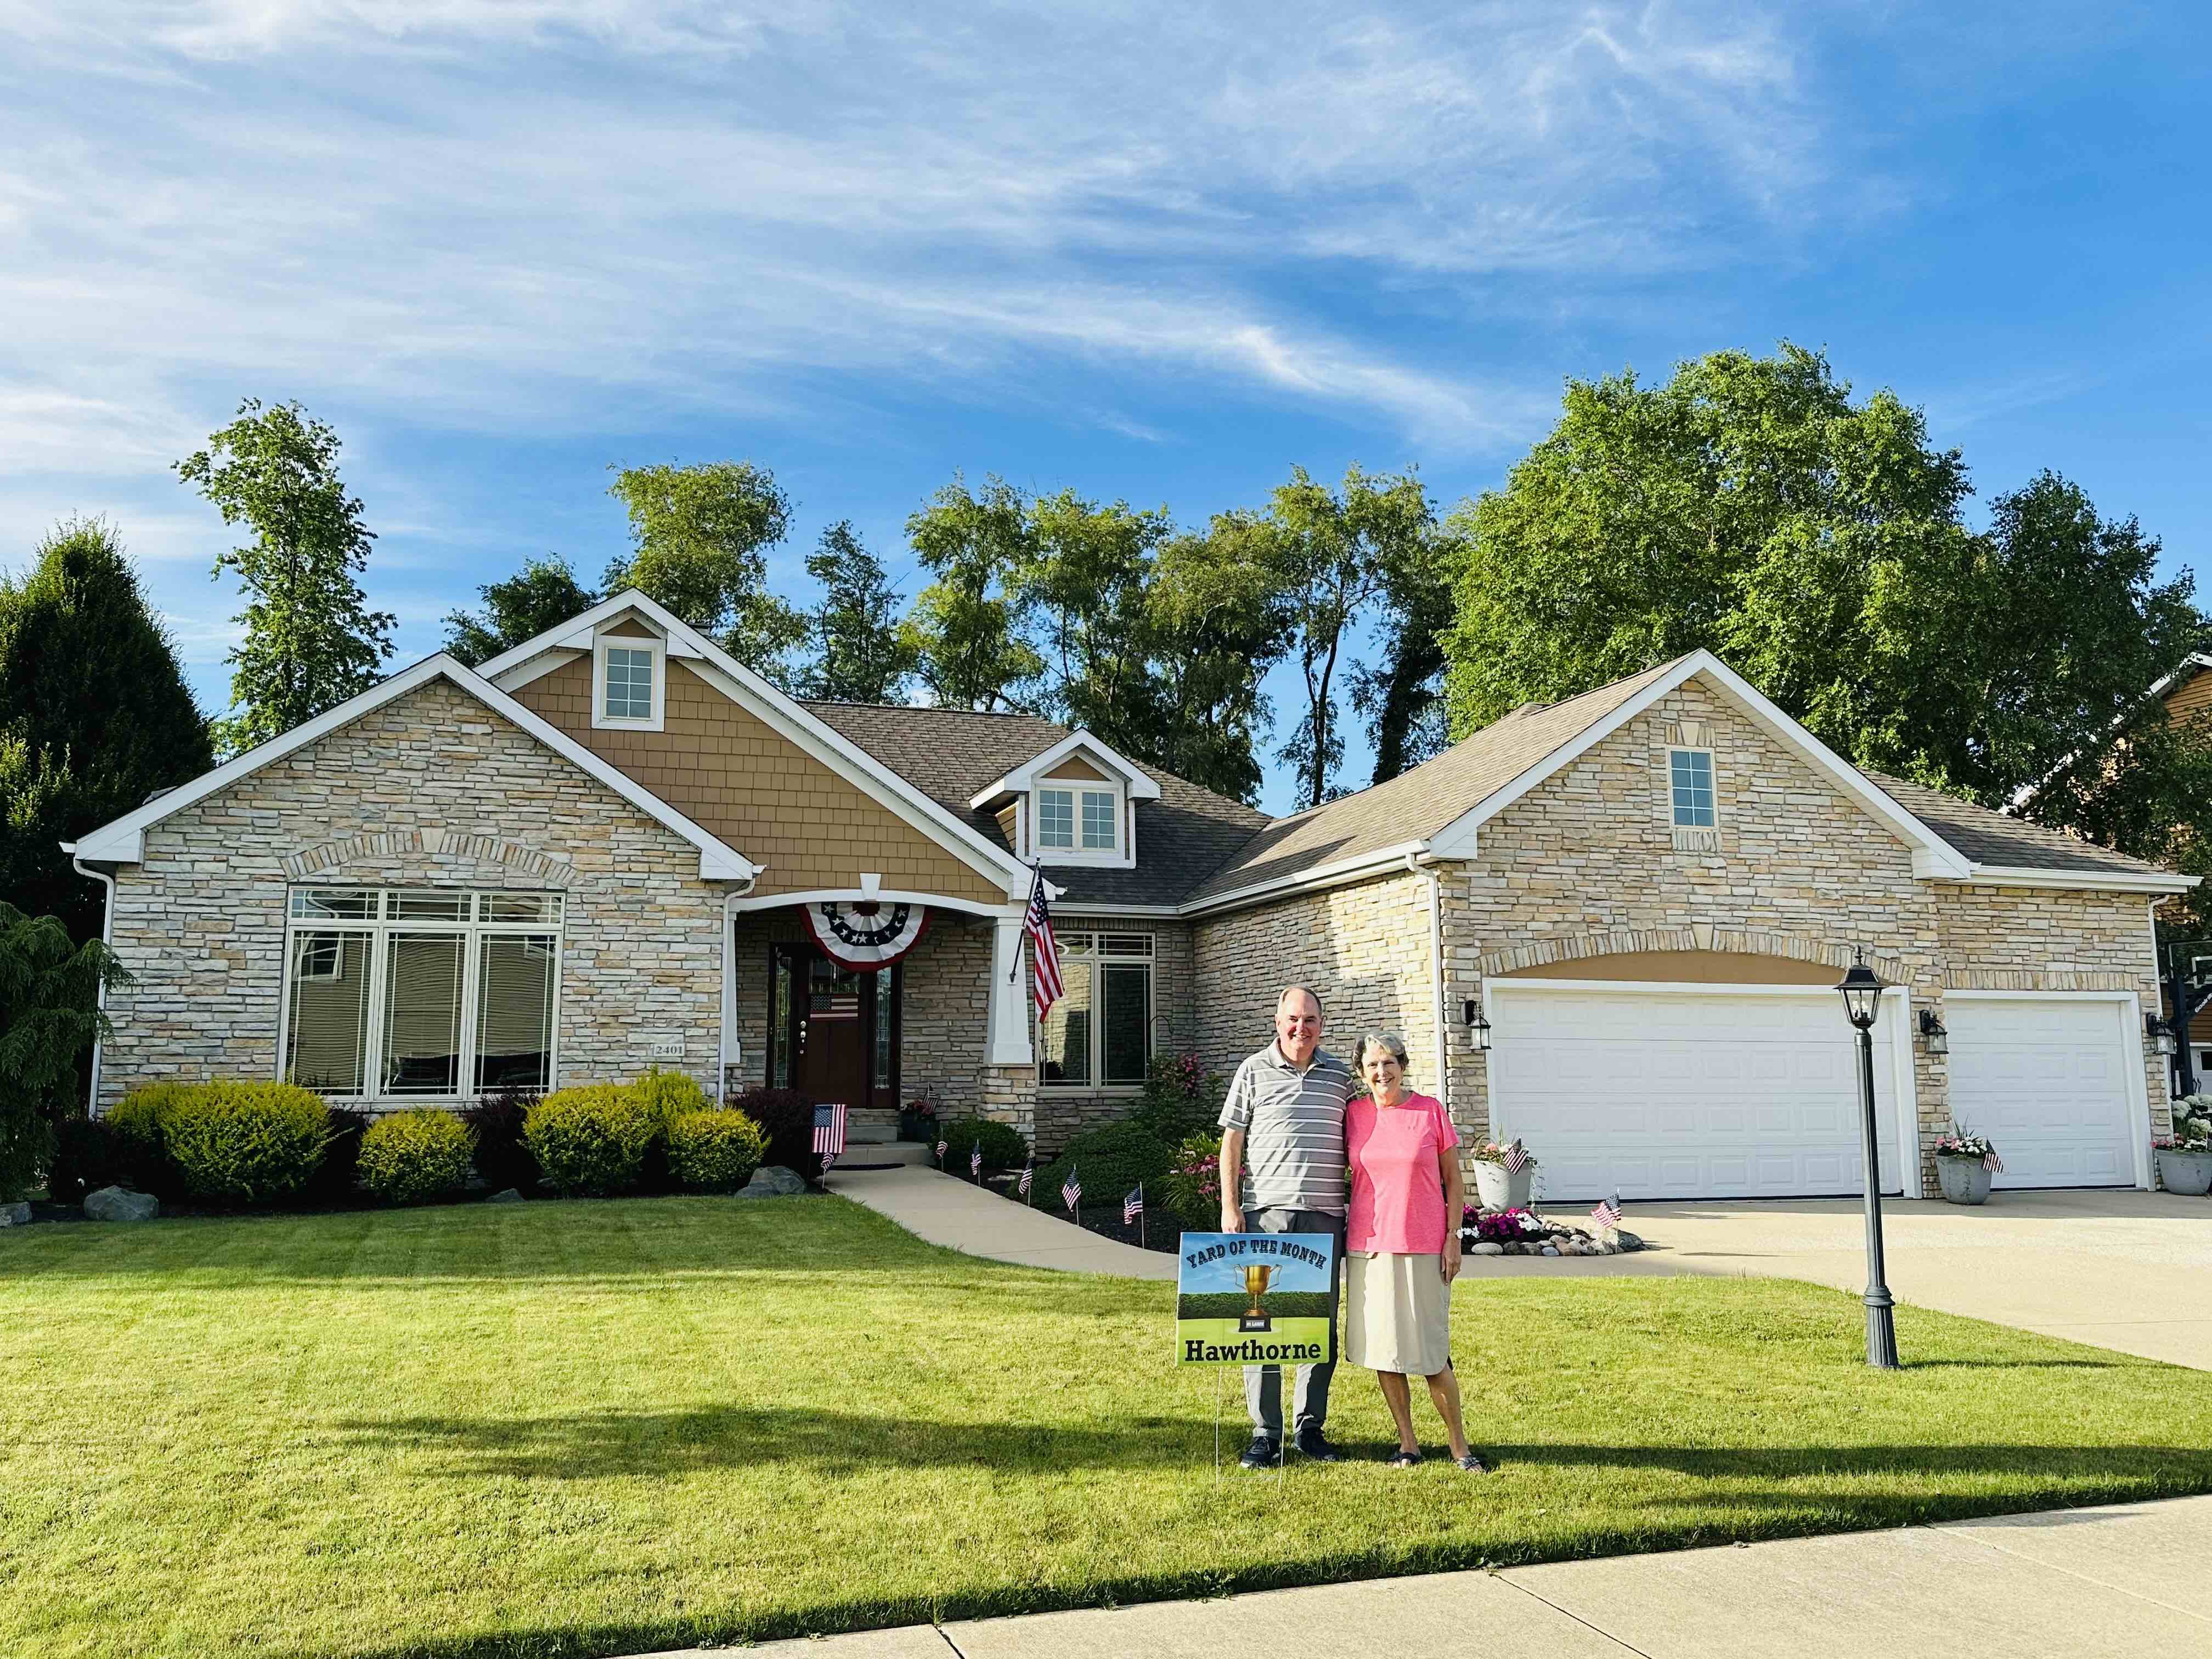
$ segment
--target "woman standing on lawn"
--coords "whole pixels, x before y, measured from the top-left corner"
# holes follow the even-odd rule
[[[1487,1473],[1488,1464],[1469,1448],[1463,1429],[1461,1398],[1449,1351],[1451,1286],[1462,1267],[1457,1220],[1464,1208],[1463,1178],[1455,1156],[1457,1134],[1437,1100],[1405,1089],[1407,1048],[1395,1032],[1370,1031],[1362,1039],[1358,1062],[1369,1094],[1351,1100],[1346,1119],[1346,1144],[1352,1184],[1346,1229],[1346,1356],[1351,1364],[1374,1370],[1395,1424],[1400,1448],[1390,1466],[1409,1469],[1423,1461],[1413,1428],[1409,1377],[1422,1375],[1444,1425],[1455,1464],[1466,1473]]]

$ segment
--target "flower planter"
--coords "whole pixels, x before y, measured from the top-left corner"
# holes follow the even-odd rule
[[[2155,1153],[2160,1181],[2168,1192],[2184,1195],[2203,1195],[2212,1189],[2212,1150],[2190,1151],[2160,1149]]]
[[[934,1144],[939,1119],[933,1115],[924,1115],[902,1109],[900,1115],[900,1139],[905,1141]]]
[[[1980,1205],[1985,1203],[1990,1193],[1993,1173],[1980,1158],[1940,1156],[1936,1159],[1942,1194],[1948,1202],[1964,1205]]]
[[[1478,1160],[1473,1167],[1480,1207],[1486,1211],[1527,1207],[1532,1191],[1534,1169],[1532,1165],[1510,1174],[1502,1164]]]

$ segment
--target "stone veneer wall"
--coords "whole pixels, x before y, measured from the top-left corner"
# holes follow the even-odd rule
[[[1324,1004],[1323,1047],[1350,1061],[1360,1036],[1370,1028],[1395,1030],[1405,1037],[1409,1051],[1408,1086],[1425,1093],[1437,1093],[1427,876],[1407,872],[1198,921],[1194,941],[1198,1044],[1209,1066],[1226,1072],[1272,1040],[1274,1005],[1284,985],[1299,981],[1314,987]]]
[[[1480,993],[1482,979],[1532,965],[1616,951],[1727,950],[1847,965],[1853,944],[1865,943],[1883,977],[1909,985],[1913,1007],[1939,1006],[1942,988],[2130,989],[2157,1006],[2148,904],[2142,896],[2054,889],[1996,889],[1915,879],[1909,848],[1805,762],[1695,678],[1523,796],[1480,830],[1479,858],[1446,871],[1447,1009]],[[1678,847],[1668,821],[1668,747],[1684,720],[1701,723],[1713,754],[1719,823],[1708,847]],[[1931,1142],[1950,1122],[1945,1060],[1913,1044],[1925,1190],[1936,1189]],[[1484,1136],[1489,1121],[1485,1058],[1462,1042],[1453,1044],[1454,1106],[1463,1136]],[[2154,1127],[2168,1122],[2163,1066],[2154,1055],[2144,1060]]]
[[[102,1050],[100,1108],[144,1081],[276,1075],[288,884],[294,882],[557,890],[568,895],[560,994],[560,1084],[629,1078],[645,1068],[654,1037],[680,1040],[683,1069],[711,1087],[719,1044],[721,892],[699,878],[696,848],[447,683],[434,680],[149,829],[143,863],[118,869],[112,939],[134,982],[112,991],[107,1006],[116,1032]]]

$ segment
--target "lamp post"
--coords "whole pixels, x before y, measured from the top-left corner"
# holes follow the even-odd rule
[[[1864,1207],[1869,1277],[1863,1299],[1866,1312],[1867,1364],[1875,1369],[1899,1369],[1892,1295],[1886,1284],[1880,1198],[1879,1154],[1874,1082],[1871,1032],[1876,1019],[1883,983],[1865,962],[1863,948],[1838,987],[1850,1023],[1856,1030],[1859,1051],[1864,1178]]]

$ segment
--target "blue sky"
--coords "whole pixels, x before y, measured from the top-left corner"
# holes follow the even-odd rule
[[[1821,347],[1858,387],[1893,386],[1965,453],[1985,494],[2054,466],[2164,539],[2169,567],[2193,565],[2212,526],[2207,425],[2207,31],[2202,6],[1539,4],[1017,7],[649,4],[641,0],[0,1],[0,563],[18,564],[57,517],[105,512],[141,559],[205,707],[222,704],[234,597],[207,574],[224,529],[167,471],[248,396],[299,399],[336,426],[379,541],[370,597],[399,616],[399,660],[436,648],[441,615],[533,553],[562,551],[591,579],[623,542],[607,465],[746,457],[770,466],[799,504],[776,574],[803,597],[801,560],[823,524],[848,516],[903,575],[905,514],[956,471],[1170,508],[1185,521],[1260,499],[1297,461],[1318,475],[1415,464],[1447,502],[1492,485],[1551,422],[1562,380],[1787,338]]]

